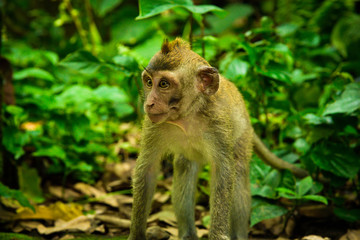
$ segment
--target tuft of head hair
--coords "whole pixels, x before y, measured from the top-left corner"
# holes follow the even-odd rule
[[[190,50],[190,45],[186,42],[180,38],[177,38],[173,41],[169,42],[166,38],[162,45],[161,49],[161,53],[163,54],[167,54],[173,51],[180,50],[180,49],[185,50]]]
[[[192,67],[200,63],[204,65],[209,65],[206,60],[201,57],[197,54],[191,50],[189,43],[188,43],[180,38],[176,38],[176,39],[170,42],[166,39],[163,43],[160,51],[151,59],[147,69],[151,71],[168,70],[175,70],[180,66],[184,64],[190,64]]]

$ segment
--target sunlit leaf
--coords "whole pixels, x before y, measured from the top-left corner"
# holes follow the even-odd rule
[[[306,195],[302,197],[302,199],[314,201],[323,203],[327,205],[328,203],[327,199],[323,196],[317,195]]]
[[[212,5],[194,5],[192,1],[190,0],[159,0],[155,2],[150,0],[139,0],[139,16],[135,19],[142,19],[151,17],[170,9],[177,7],[182,7],[193,13],[203,14],[208,12],[212,12],[219,13],[223,12],[224,10],[216,6]]]
[[[296,193],[299,197],[303,196],[307,193],[309,192],[312,187],[313,183],[312,178],[309,176],[301,180],[296,183]]]
[[[53,146],[46,148],[42,148],[33,153],[34,156],[41,156],[52,157],[56,157],[65,160],[66,158],[66,154],[64,150],[60,147],[55,145],[51,145]]]
[[[348,84],[345,88],[345,90],[341,95],[339,99],[338,99],[334,102],[326,106],[326,107],[323,113],[323,116],[333,114],[340,113],[344,113],[348,114],[352,113],[360,108],[360,83],[356,82]]]
[[[64,59],[60,62],[60,65],[73,69],[85,74],[93,74],[98,71],[99,68],[103,65],[101,61],[90,53],[90,52],[84,50],[80,50],[78,51],[70,54]]]
[[[52,74],[42,69],[38,68],[28,68],[24,69],[14,73],[14,79],[16,80],[20,80],[28,78],[34,78],[46,80],[51,81],[51,82],[54,81],[54,78]]]
[[[127,95],[124,90],[120,88],[115,86],[102,85],[97,88],[98,89],[93,90],[94,95],[95,95],[101,99],[107,101],[109,101],[119,103],[123,103],[128,101],[129,100]]]

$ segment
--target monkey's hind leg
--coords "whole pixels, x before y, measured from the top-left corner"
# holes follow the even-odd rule
[[[172,199],[174,208],[178,223],[179,235],[179,240],[198,240],[195,227],[195,198],[197,178],[198,178],[199,164],[196,162],[191,161],[187,159],[184,156],[180,155],[175,157],[174,164],[174,174],[173,193]]]
[[[249,222],[251,207],[251,195],[250,191],[249,170],[249,160],[251,156],[251,151],[244,148],[244,145],[243,145],[235,150],[236,168],[234,188],[232,199],[231,222],[231,240],[244,240],[248,239],[248,232]]]

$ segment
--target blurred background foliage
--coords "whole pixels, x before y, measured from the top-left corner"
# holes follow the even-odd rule
[[[119,127],[123,122],[134,122],[139,125],[143,114],[142,110],[140,73],[160,47],[164,39],[173,39],[178,35],[191,42],[194,50],[203,56],[226,77],[235,83],[244,96],[256,131],[270,148],[279,156],[308,170],[312,177],[297,180],[290,172],[271,169],[254,156],[251,168],[251,183],[253,199],[252,226],[264,219],[293,214],[296,207],[310,201],[331,206],[336,216],[350,222],[360,221],[359,173],[360,165],[359,117],[360,101],[360,2],[355,0],[295,0],[239,1],[195,0],[154,1],[92,0],[76,1],[64,0],[42,1],[13,0],[0,2],[3,26],[1,56],[10,62],[14,80],[5,82],[2,109],[2,163],[0,195],[15,198],[24,206],[32,206],[22,194],[36,202],[45,201],[41,189],[42,179],[49,178],[62,183],[81,181],[94,184],[104,172],[105,163],[125,160],[114,149],[127,130]],[[139,149],[138,145],[123,141],[119,147],[134,159]],[[199,188],[201,194],[207,195],[209,173],[206,167],[200,176]],[[39,179],[35,185],[29,188],[27,178]],[[2,62],[1,71],[9,72],[11,68]]]

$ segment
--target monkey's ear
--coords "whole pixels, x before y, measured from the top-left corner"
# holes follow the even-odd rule
[[[198,82],[197,86],[200,92],[202,92],[208,96],[212,95],[216,93],[219,87],[219,74],[217,69],[212,67],[207,66],[203,66],[199,68],[198,73]]]

